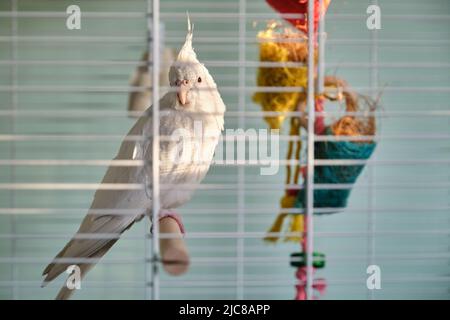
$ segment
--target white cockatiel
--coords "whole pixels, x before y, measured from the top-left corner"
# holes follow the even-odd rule
[[[171,90],[160,99],[160,182],[161,186],[160,199],[160,216],[186,203],[191,197],[196,185],[200,183],[208,171],[217,144],[224,125],[225,106],[219,93],[216,84],[205,66],[198,61],[192,46],[193,29],[188,18],[188,32],[186,40],[169,72]],[[123,232],[146,215],[151,215],[151,185],[150,189],[118,190],[99,188],[96,192],[90,210],[82,222],[77,234],[73,237],[46,268],[43,273],[45,277],[43,285],[51,281],[66,270],[70,265],[77,264],[81,271],[82,278],[95,264],[95,260],[100,259],[114,244]],[[127,139],[122,142],[118,153],[114,160],[141,160],[151,163],[152,153],[152,120],[150,107],[147,115],[139,118],[127,136],[140,136],[139,141]],[[109,166],[101,184],[152,184],[152,169],[150,164],[146,166]],[[162,137],[184,136],[187,132],[198,138],[198,134],[203,134],[203,139],[197,139],[194,146],[189,140],[183,142],[166,139]],[[73,291],[64,285],[56,299],[68,299]],[[102,208],[110,211],[102,214]],[[134,214],[124,214],[125,210]],[[99,235],[96,239],[91,236]]]

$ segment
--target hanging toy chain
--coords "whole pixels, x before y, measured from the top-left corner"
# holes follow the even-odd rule
[[[291,266],[298,268],[295,274],[298,281],[295,287],[296,289],[296,293],[295,300],[307,300],[306,286],[307,276],[307,256],[308,258],[307,250],[306,237],[303,237],[300,241],[302,251],[300,252],[291,254]],[[313,252],[312,256],[313,260],[312,267],[312,274],[314,275],[315,271],[325,267],[325,254],[317,252]],[[319,296],[314,294],[313,299],[319,299],[320,296],[324,295],[327,287],[326,280],[322,278],[315,278],[312,284],[312,288],[318,292]],[[307,231],[307,215],[302,216],[304,227],[304,233],[308,232]]]

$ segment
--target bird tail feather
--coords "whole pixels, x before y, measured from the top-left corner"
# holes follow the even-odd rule
[[[49,269],[48,273],[44,281],[45,284],[51,281],[66,270],[69,264],[61,264],[51,263],[45,270]],[[90,258],[98,259],[102,258],[117,241],[119,239],[115,239],[109,241],[102,247],[92,255],[88,257]],[[58,300],[65,300],[70,298],[73,293],[74,293],[75,289],[70,289],[67,285],[67,279],[55,299]],[[85,263],[83,264],[78,264],[80,271],[81,281],[92,267],[94,267],[96,263]],[[53,265],[53,267],[50,266]]]
[[[72,238],[58,254],[52,262],[44,269],[43,274],[45,278],[41,286],[43,287],[67,270],[71,263],[59,262],[54,261],[60,258],[87,258],[98,259],[102,258],[117,241],[118,239],[112,239],[105,241],[99,245],[98,240],[92,240],[81,242],[77,239]],[[71,255],[70,251],[77,246],[87,248],[96,247],[95,251],[91,251],[88,255],[84,254],[79,254]],[[83,263],[77,264],[81,272],[81,280],[96,263],[95,261],[91,263]],[[74,290],[68,289],[66,284],[66,282],[55,299],[66,299],[70,297]],[[134,220],[118,232],[121,234],[132,226],[135,221]]]

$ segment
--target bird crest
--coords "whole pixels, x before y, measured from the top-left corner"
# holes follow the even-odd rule
[[[188,30],[185,41],[178,55],[177,60],[177,61],[192,62],[198,62],[196,54],[192,46],[192,42],[194,25],[192,24],[191,23],[190,18],[188,12],[187,14],[187,18]]]

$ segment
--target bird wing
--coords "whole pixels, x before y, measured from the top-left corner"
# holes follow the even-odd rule
[[[63,263],[55,261],[56,259],[65,258],[75,259],[80,258],[101,258],[113,244],[117,241],[121,234],[142,218],[145,210],[144,201],[148,207],[151,199],[143,199],[144,191],[140,190],[110,190],[99,188],[96,192],[90,210],[83,220],[79,229],[76,234],[56,256],[52,262],[47,266],[43,272],[45,276],[44,285],[66,270],[68,266],[75,263]],[[107,171],[102,181],[102,185],[107,184],[128,183],[136,183],[140,174],[142,171],[142,167],[132,166],[110,166]],[[142,142],[126,140],[122,143],[115,160],[131,160],[136,157],[136,154],[142,154],[142,151],[137,151],[142,149]],[[144,124],[149,120],[148,116],[139,119],[128,134],[128,136],[141,135]],[[98,214],[103,209],[117,209],[117,212],[109,212],[105,214]],[[87,235],[99,235],[96,239],[90,238],[86,238]],[[127,210],[131,213],[125,214]],[[103,238],[100,235],[105,234]]]

